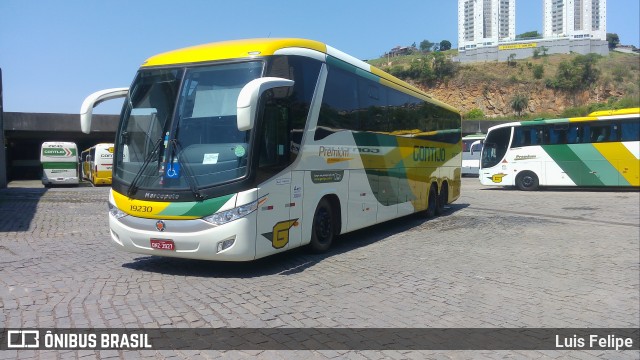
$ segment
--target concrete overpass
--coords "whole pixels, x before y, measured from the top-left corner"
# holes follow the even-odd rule
[[[10,112],[5,112],[3,118],[6,155],[6,163],[0,159],[0,165],[6,172],[8,181],[17,180],[40,179],[42,170],[39,159],[39,153],[41,144],[46,141],[68,141],[75,142],[78,146],[79,152],[101,142],[114,142],[116,129],[118,124],[119,116],[115,115],[94,115],[92,123],[92,134],[85,134],[80,131],[80,125],[79,114],[28,113]]]

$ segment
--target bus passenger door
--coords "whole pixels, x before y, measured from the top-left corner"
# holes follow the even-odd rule
[[[298,206],[292,202],[292,172],[285,170],[291,162],[290,149],[290,137],[288,113],[286,108],[273,103],[268,103],[265,107],[261,126],[258,133],[259,139],[257,153],[258,167],[257,172],[258,184],[258,203],[257,226],[256,257],[265,256],[288,249],[292,240],[292,234],[297,237],[294,242],[299,243],[299,233],[298,218],[292,218],[290,213],[292,208]]]

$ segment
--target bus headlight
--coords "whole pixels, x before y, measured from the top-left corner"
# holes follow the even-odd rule
[[[119,219],[127,215],[127,214],[119,209],[109,201],[108,203],[109,213],[117,219]]]
[[[219,212],[209,216],[202,218],[203,220],[218,226],[235,220],[246,216],[256,210],[258,202],[256,201],[251,202],[251,203],[244,205],[228,210]]]

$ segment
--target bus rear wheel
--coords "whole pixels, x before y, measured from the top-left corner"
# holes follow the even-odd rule
[[[336,224],[333,215],[331,204],[325,197],[319,202],[314,215],[312,229],[311,240],[309,246],[312,251],[316,253],[326,252],[332,244],[335,233],[335,228]]]
[[[516,185],[520,190],[527,191],[533,191],[538,189],[539,185],[539,180],[536,174],[532,172],[528,171],[524,171],[519,174],[516,178]]]
[[[434,217],[436,214],[438,203],[436,185],[432,184],[430,188],[427,203],[426,217],[429,218]]]
[[[439,215],[443,214],[448,201],[448,183],[444,182],[441,187],[440,193],[439,194],[437,198],[438,201],[436,209],[436,214]]]

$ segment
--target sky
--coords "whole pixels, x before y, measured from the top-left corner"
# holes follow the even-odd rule
[[[362,60],[377,58],[395,46],[406,46],[426,40],[436,43],[448,39],[457,48],[457,0],[400,0],[392,1],[336,0],[311,1],[305,0],[51,0],[0,0],[0,67],[2,71],[4,112],[60,113],[77,114],[85,97],[96,91],[108,88],[129,86],[139,66],[150,56],[183,47],[225,40],[264,37],[297,37],[321,41]],[[607,0],[607,32],[618,33],[621,43],[640,47],[639,0]],[[516,34],[536,30],[542,34],[542,0],[519,0],[516,4]],[[94,113],[118,114],[122,103],[122,99],[98,105]]]

